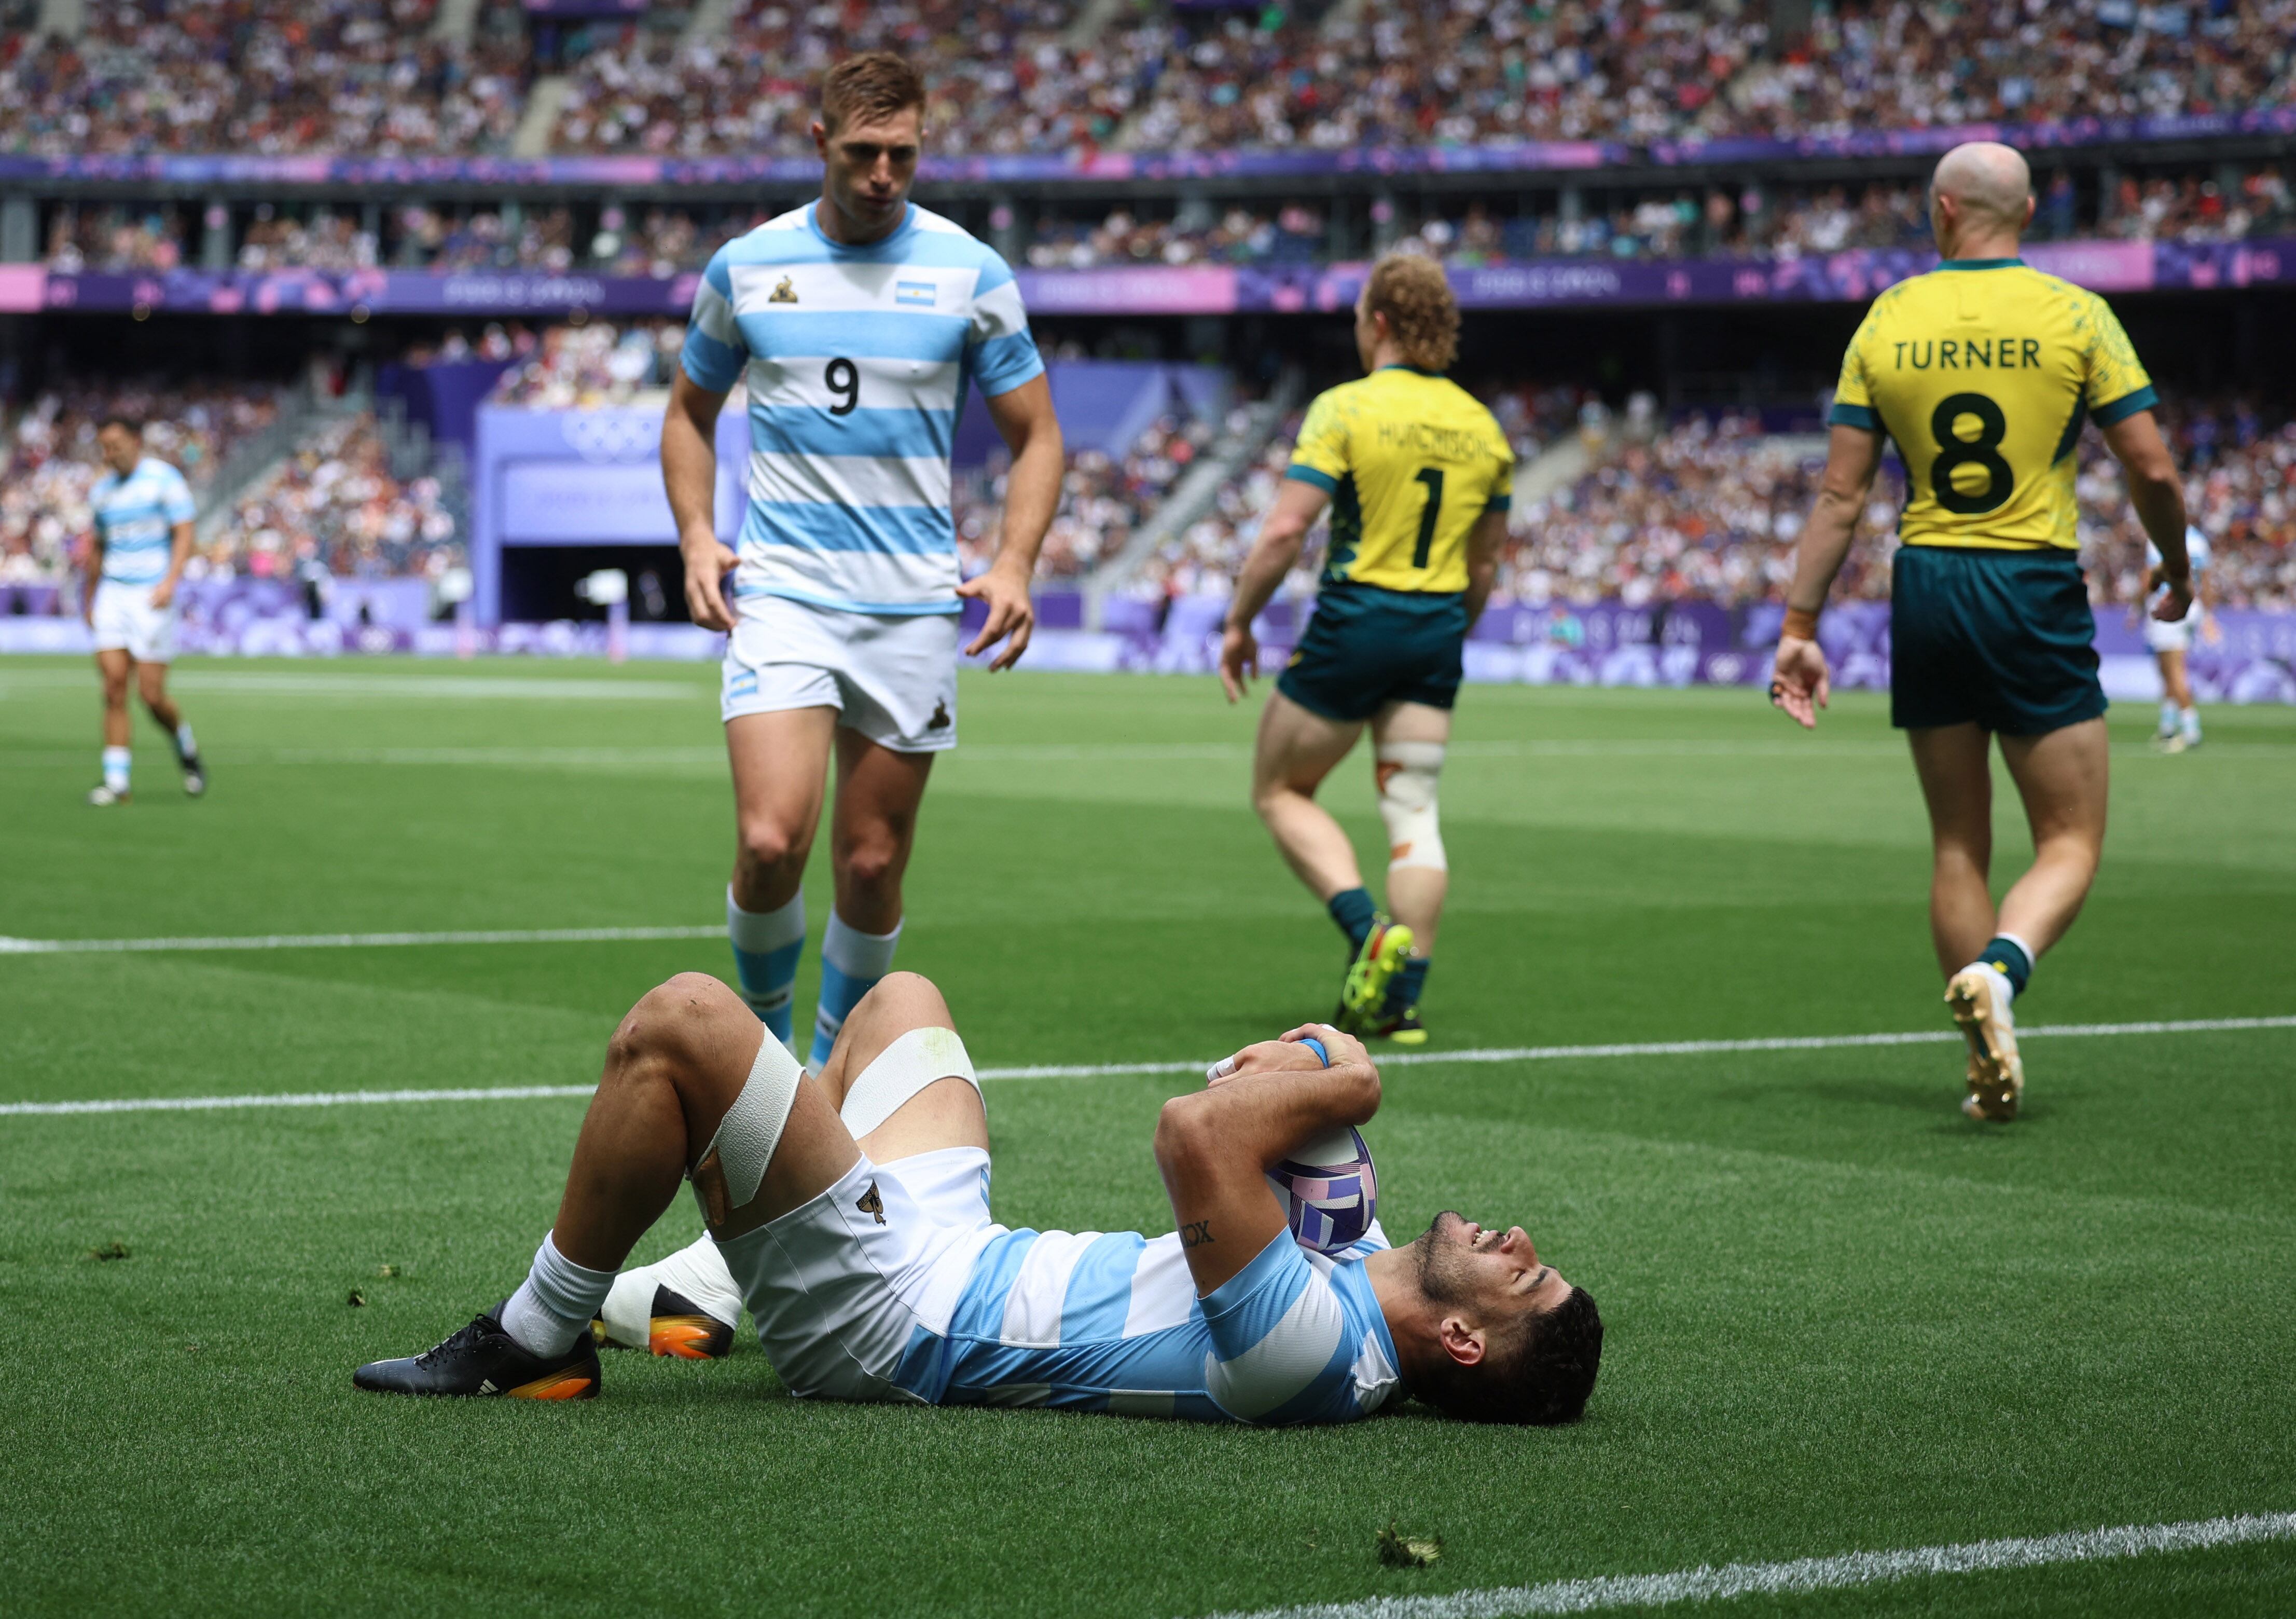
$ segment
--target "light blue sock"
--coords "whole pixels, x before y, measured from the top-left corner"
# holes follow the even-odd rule
[[[2161,702],[2159,734],[2165,736],[2173,734],[2178,729],[2179,712],[2177,705],[2173,699],[2165,698]]]
[[[898,925],[888,934],[870,934],[850,927],[832,910],[824,940],[820,999],[808,1066],[816,1071],[828,1059],[847,1015],[890,969],[901,930]]]
[[[726,897],[727,929],[743,999],[773,1035],[786,1047],[791,1044],[793,1031],[793,984],[807,931],[802,889],[781,908],[767,912],[750,912],[737,906],[729,885]]]
[[[102,751],[102,775],[104,785],[117,794],[129,792],[132,754],[129,748],[107,746]]]
[[[2202,734],[2197,707],[2182,709],[2180,715],[2182,735],[2189,741],[2199,741]]]

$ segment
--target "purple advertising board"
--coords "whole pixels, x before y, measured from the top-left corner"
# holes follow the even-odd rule
[[[691,273],[664,279],[524,272],[318,271],[68,274],[20,273],[0,282],[0,309],[506,316],[570,314],[684,316],[699,278]],[[1588,257],[1455,267],[1447,272],[1463,308],[1488,310],[1582,306],[1716,305],[1751,301],[1862,301],[1938,262],[1933,251],[1912,249],[1857,249],[1804,258],[1621,260]],[[1366,264],[1156,267],[1017,271],[1024,301],[1036,315],[1335,312],[1350,308],[1369,270]],[[2296,284],[2296,238],[2238,242],[2078,242],[2033,244],[2026,256],[2035,266],[2103,293]]]

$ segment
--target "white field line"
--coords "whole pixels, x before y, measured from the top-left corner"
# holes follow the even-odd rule
[[[1382,1066],[1530,1062],[1534,1061],[1866,1048],[1956,1041],[1962,1037],[1953,1030],[1763,1039],[1492,1048],[1387,1055],[1379,1058]],[[324,1106],[398,1102],[465,1101],[588,1096],[590,1086],[521,1087],[263,1094],[165,1098],[129,1098],[0,1104],[0,1116]],[[2021,1038],[2086,1038],[2296,1028],[2296,1015],[2074,1025],[2040,1025],[2020,1030]],[[1202,1073],[1208,1059],[1104,1064],[1057,1064],[980,1068],[976,1076],[984,1081]]]
[[[651,927],[609,927],[538,930],[500,930],[125,939],[48,940],[0,936],[0,956],[177,951],[218,951],[451,945],[567,943],[715,938],[724,935],[722,924]]]
[[[1785,1596],[1887,1583],[1911,1578],[1987,1573],[2296,1539],[2296,1513],[2228,1516],[2202,1521],[2120,1527],[1890,1551],[1856,1552],[1775,1563],[1705,1566],[1669,1574],[1586,1578],[1534,1585],[1422,1596],[1386,1596],[1349,1602],[1260,1610],[1251,1615],[1218,1615],[1215,1619],[1502,1619],[1732,1599],[1746,1596]]]

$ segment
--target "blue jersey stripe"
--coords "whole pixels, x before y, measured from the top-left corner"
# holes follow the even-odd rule
[[[964,316],[904,309],[885,311],[807,311],[768,308],[739,310],[734,317],[750,353],[768,359],[788,357],[916,359],[945,362],[958,358],[965,344],[969,325]]]
[[[891,263],[933,268],[975,268],[983,272],[980,292],[1014,279],[998,255],[965,232],[918,229],[912,203],[911,222],[875,242],[858,245],[830,242],[812,223],[809,210],[804,222],[791,226],[764,226],[726,243],[713,260],[713,266],[794,266],[830,263]],[[990,266],[1004,269],[1002,277],[989,279]]]
[[[698,386],[712,392],[725,392],[739,380],[747,357],[729,345],[719,341],[697,329],[690,326],[681,355],[681,365],[687,376]]]
[[[878,506],[816,503],[752,501],[750,505],[750,534],[766,545],[790,545],[829,552],[863,552],[898,555],[930,555],[954,551],[955,541],[953,521],[948,509],[925,506]]]
[[[994,397],[1011,391],[1045,372],[1044,363],[1030,334],[1025,332],[988,340],[975,347],[970,360],[983,397]]]
[[[750,409],[752,449],[772,454],[898,457],[946,457],[951,453],[957,412],[894,408],[858,408],[841,418],[810,406],[753,406]]]
[[[1025,1258],[1040,1234],[1033,1230],[1021,1230],[991,1243],[976,1263],[976,1270],[951,1321],[949,1335],[997,1339],[1001,1334],[1007,1295]]]
[[[1087,1248],[1072,1270],[1062,1309],[1061,1337],[1063,1344],[1120,1336],[1129,1308],[1131,1279],[1139,1264],[1146,1240],[1137,1233],[1121,1232],[1104,1235]]]

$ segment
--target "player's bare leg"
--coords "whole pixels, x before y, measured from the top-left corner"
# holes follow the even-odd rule
[[[1934,848],[1929,912],[1934,949],[1941,971],[1948,977],[1974,957],[1996,930],[1996,914],[1989,886],[1992,828],[1991,734],[1972,722],[1951,726],[1910,729],[1906,734],[1929,814]]]
[[[2156,662],[2162,679],[2163,694],[2160,728],[2153,740],[2156,748],[2165,752],[2184,752],[2199,744],[2201,736],[2196,705],[2190,682],[2185,652],[2165,647],[2155,653]]]
[[[182,771],[185,793],[195,797],[203,793],[206,784],[205,773],[193,735],[181,711],[167,692],[167,679],[170,665],[151,662],[136,662],[135,669],[138,694],[147,711],[166,735]]]
[[[859,1150],[819,1083],[802,1075],[730,989],[703,974],[686,973],[647,993],[618,1026],[578,1141],[556,1220],[525,1284],[496,1311],[482,1315],[426,1355],[362,1368],[356,1382],[376,1392],[516,1394],[532,1398],[582,1398],[597,1391],[597,1364],[587,1326],[630,1248],[666,1210],[690,1171],[708,1205],[712,1237],[735,1237],[807,1203],[855,1163]],[[741,1143],[722,1141],[719,1128],[738,1107],[745,1114]],[[737,1162],[743,1143],[763,1161]]]
[[[2014,933],[2045,953],[2069,929],[2083,905],[2101,862],[2109,795],[2109,737],[2105,721],[2101,717],[2036,736],[2002,736],[2002,754],[2023,801],[2035,845],[2034,863],[2003,898],[1996,931]]]
[[[727,891],[727,930],[741,990],[755,1015],[785,1044],[791,1043],[795,976],[807,933],[802,878],[819,823],[838,710],[818,706],[735,716],[726,722],[727,751],[734,791],[737,840],[733,872]]]
[[[828,706],[736,716],[725,725],[735,800],[737,842],[731,886],[734,900],[744,911],[761,912],[778,908],[798,894],[821,815],[838,711]]]
[[[1327,903],[1336,893],[1364,885],[1356,851],[1345,831],[1315,799],[1322,782],[1355,745],[1364,729],[1363,723],[1334,721],[1309,711],[1278,692],[1271,693],[1262,711],[1255,747],[1252,792],[1254,807],[1286,861],[1303,883]]]
[[[135,665],[131,655],[124,649],[108,649],[94,653],[101,682],[102,705],[103,782],[90,793],[88,801],[101,808],[128,801],[130,796],[129,760],[131,733],[128,697]]]
[[[824,937],[822,987],[808,1062],[816,1071],[828,1063],[844,1020],[890,968],[903,918],[902,883],[914,843],[918,814],[934,754],[895,752],[846,727],[836,732],[838,785],[831,827],[834,911]]]
[[[1366,893],[1354,848],[1346,833],[1314,797],[1322,783],[1363,735],[1363,722],[1336,721],[1315,713],[1277,691],[1270,694],[1262,711],[1255,749],[1252,790],[1254,806],[1293,872],[1324,904],[1352,943],[1353,957],[1342,990],[1339,1016],[1343,1023],[1359,1027],[1383,1007],[1388,985],[1406,957],[1412,942],[1408,928],[1374,914]]]
[[[2014,991],[1997,969],[1978,962],[1997,926],[1988,881],[1991,848],[1991,734],[1972,722],[1954,726],[1909,729],[1907,736],[1930,812],[1933,847],[1931,916],[1933,946],[1948,982],[1947,1002],[1967,1045],[1964,1109],[1972,1116],[2005,1121],[2014,1117],[2023,1082],[2011,1008]]]

